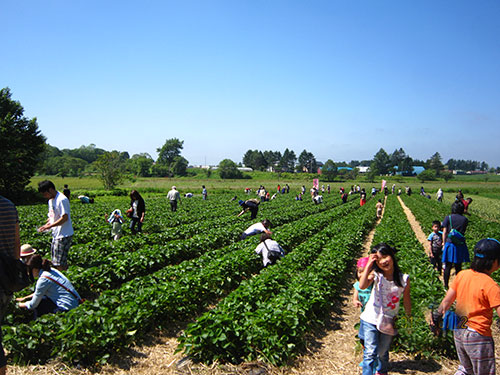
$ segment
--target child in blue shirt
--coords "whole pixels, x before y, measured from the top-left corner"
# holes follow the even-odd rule
[[[440,231],[441,227],[441,221],[432,221],[432,233],[428,236],[429,245],[429,249],[428,253],[429,259],[433,267],[437,269],[438,272],[441,276],[442,270],[442,232]]]

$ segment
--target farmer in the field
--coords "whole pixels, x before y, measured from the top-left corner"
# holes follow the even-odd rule
[[[241,238],[243,241],[246,237],[262,233],[266,233],[271,234],[269,230],[271,224],[269,220],[266,219],[261,222],[254,224],[249,227],[242,233]]]
[[[251,219],[255,219],[257,215],[258,211],[258,207],[260,203],[257,199],[250,199],[245,201],[241,200],[239,202],[240,207],[241,205],[242,211],[236,216],[239,217],[245,213],[245,212],[250,211],[251,213]]]
[[[168,192],[167,197],[171,207],[171,211],[174,212],[177,210],[178,202],[180,203],[181,202],[180,193],[177,191],[176,186],[172,186],[172,189]]]

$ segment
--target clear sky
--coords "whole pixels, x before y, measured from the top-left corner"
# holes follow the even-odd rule
[[[216,164],[225,157],[240,162],[245,151],[251,149],[283,151],[287,147],[299,154],[305,148],[321,160],[345,161],[371,159],[381,146],[389,153],[401,147],[412,157],[425,160],[438,151],[445,162],[450,158],[484,160],[492,166],[500,166],[500,4],[498,0],[472,1],[304,1],[242,0],[82,1],[0,0],[1,34],[0,87],[10,87],[14,99],[21,101],[28,117],[37,117],[39,126],[49,143],[60,148],[74,148],[92,143],[101,148],[135,153],[148,152],[156,159],[156,151],[169,137],[184,140],[183,155],[193,164]]]

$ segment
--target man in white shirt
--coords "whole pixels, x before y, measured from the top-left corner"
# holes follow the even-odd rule
[[[262,233],[266,233],[271,234],[269,230],[271,224],[269,220],[266,219],[261,222],[257,223],[256,223],[252,225],[245,230],[241,236],[241,238],[243,241],[246,237]]]
[[[173,211],[174,213],[177,209],[178,200],[179,202],[181,201],[180,194],[176,189],[176,186],[172,186],[172,189],[168,192],[167,197],[171,206],[172,213]]]
[[[267,233],[261,233],[261,243],[256,247],[255,252],[258,254],[262,254],[264,267],[275,264],[277,260],[285,255],[284,251],[279,244],[275,241],[271,239],[271,235]]]
[[[69,201],[66,196],[56,190],[54,185],[51,181],[45,180],[38,184],[38,190],[48,201],[48,218],[46,224],[37,229],[41,233],[52,229],[52,237],[51,249],[52,263],[55,268],[61,271],[67,270],[68,266],[67,261],[69,249],[71,245],[74,231],[73,230],[70,212],[70,206]]]

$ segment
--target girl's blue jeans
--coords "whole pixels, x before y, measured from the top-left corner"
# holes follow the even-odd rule
[[[388,371],[389,353],[389,349],[392,342],[393,336],[384,334],[378,331],[375,325],[362,321],[362,323],[364,338],[363,369],[362,375],[373,375],[376,371],[382,374],[386,374]]]

